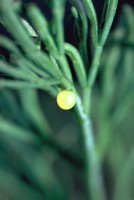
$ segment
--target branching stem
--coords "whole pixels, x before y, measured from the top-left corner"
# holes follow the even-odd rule
[[[88,83],[89,91],[85,90],[86,93],[87,91],[87,97],[89,97],[88,99],[84,98],[84,102],[86,113],[88,114],[90,113],[91,99],[91,91],[93,86],[96,79],[97,74],[100,62],[101,57],[105,43],[111,28],[113,22],[117,7],[118,1],[119,0],[111,0],[110,4],[110,8],[109,6],[108,10],[103,29],[102,30],[101,35],[99,39],[98,44],[95,48],[93,59],[91,65],[88,76]],[[85,97],[85,94],[84,95]]]

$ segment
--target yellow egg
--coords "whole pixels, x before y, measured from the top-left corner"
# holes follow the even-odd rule
[[[69,110],[70,109],[75,105],[76,101],[76,97],[74,92],[66,90],[62,90],[64,91],[59,92],[57,96],[57,103],[60,108],[64,110]]]

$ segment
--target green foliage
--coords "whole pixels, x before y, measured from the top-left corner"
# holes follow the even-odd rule
[[[133,108],[134,110],[134,87],[133,69],[134,59],[133,55],[134,43],[134,28],[133,24],[134,10],[128,5],[124,5],[118,25],[114,31],[109,35],[109,32],[113,22],[118,2],[118,0],[105,0],[101,23],[99,24],[94,6],[92,0],[67,0],[70,4],[78,33],[79,49],[65,41],[63,20],[65,14],[66,2],[59,0],[47,1],[52,15],[51,22],[44,16],[36,5],[32,4],[26,6],[27,21],[21,18],[21,5],[20,1],[6,0],[0,0],[0,21],[2,24],[11,35],[13,39],[0,35],[0,46],[8,50],[10,55],[9,61],[4,56],[0,56],[0,71],[1,75],[0,80],[0,199],[5,200],[9,199],[48,200],[80,199],[103,200],[109,199],[116,200],[133,200],[133,195],[134,151],[133,147],[134,141]],[[61,89],[73,90],[76,95],[76,106],[69,112],[58,109],[54,100]],[[89,59],[88,52],[88,37],[90,37],[91,43],[91,59]],[[80,191],[75,187],[75,180],[80,184]],[[71,66],[76,74],[76,81],[72,73]],[[38,45],[35,41],[35,37],[39,41]],[[89,30],[88,21],[91,25]],[[49,26],[53,26],[52,30]]]

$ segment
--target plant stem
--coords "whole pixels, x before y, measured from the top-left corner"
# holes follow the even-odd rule
[[[100,37],[100,45],[104,45],[106,41],[110,30],[113,22],[117,7],[118,3],[118,0],[111,0],[109,4],[110,4],[108,9],[105,21],[104,28],[102,30]]]
[[[106,40],[108,36],[109,32],[113,22],[117,7],[118,3],[118,0],[111,0],[109,10],[108,8],[107,15],[105,21],[105,23],[101,33],[101,35],[98,41],[98,45],[95,48],[93,59],[92,61],[90,70],[88,76],[88,83],[89,91],[87,91],[87,98],[84,98],[85,103],[84,104],[86,109],[86,113],[88,114],[90,113],[91,95],[91,91],[97,75],[98,69],[100,62],[101,57],[103,50],[103,48],[106,42]]]
[[[94,56],[91,66],[88,76],[87,89],[85,88],[83,92],[84,106],[85,111],[88,115],[90,112],[91,96],[91,91],[97,75],[98,69],[100,63],[101,53],[102,55],[103,46],[98,45],[96,48],[95,53],[94,51]]]
[[[98,156],[96,151],[94,139],[92,129],[91,122],[87,114],[84,113],[80,98],[78,97],[77,96],[76,109],[76,113],[79,124],[80,130],[81,130],[80,141],[82,148],[83,155],[84,159],[84,178],[86,182],[87,192],[88,198],[94,200],[106,200],[104,188],[101,171],[101,167],[100,165]]]
[[[90,21],[91,25],[91,34],[93,47],[97,47],[96,46],[98,43],[98,22],[94,6],[91,0],[82,0],[83,4],[84,7],[87,15]]]

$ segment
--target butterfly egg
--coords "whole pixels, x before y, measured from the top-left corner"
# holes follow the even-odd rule
[[[60,108],[64,110],[69,110],[70,109],[75,105],[76,101],[76,97],[74,92],[66,90],[62,90],[64,91],[60,91],[57,96],[57,103]]]

